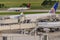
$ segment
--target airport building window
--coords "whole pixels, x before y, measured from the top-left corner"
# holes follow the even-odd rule
[[[30,20],[24,20],[23,23],[30,23]]]
[[[23,23],[26,23],[26,20],[24,20]]]
[[[7,37],[3,36],[3,40],[7,40]]]
[[[27,20],[27,23],[30,23],[30,20]]]
[[[49,20],[45,19],[40,19],[42,20],[38,20],[38,22],[47,22]]]

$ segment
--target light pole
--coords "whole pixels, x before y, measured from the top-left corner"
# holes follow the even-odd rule
[[[51,30],[47,28],[42,29],[46,32],[44,34],[43,32],[42,39],[43,40],[48,40],[48,32]]]

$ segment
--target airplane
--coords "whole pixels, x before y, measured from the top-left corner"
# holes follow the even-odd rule
[[[51,11],[50,9],[48,13],[44,13],[40,14],[39,13],[33,14],[24,14],[23,11],[19,14],[21,15],[14,15],[8,16],[11,18],[17,18],[17,19],[22,16],[25,16],[25,19],[28,19],[32,21],[36,21],[36,19],[49,17],[50,16],[56,16],[56,14],[55,13],[58,6],[58,2],[56,2],[52,8],[51,7]]]
[[[19,8],[16,7],[14,8],[9,8],[8,11],[14,11],[18,12],[22,10],[31,9],[27,7],[17,7]]]

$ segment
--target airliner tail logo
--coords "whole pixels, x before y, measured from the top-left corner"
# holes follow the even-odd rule
[[[50,13],[55,13],[55,9],[53,8],[52,7]]]
[[[49,12],[50,13],[55,13],[57,8],[58,8],[58,2],[56,2]]]

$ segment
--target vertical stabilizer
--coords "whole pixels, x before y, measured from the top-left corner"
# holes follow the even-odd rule
[[[58,7],[58,3],[60,2],[56,2],[49,12],[50,13],[54,13],[54,15]]]

